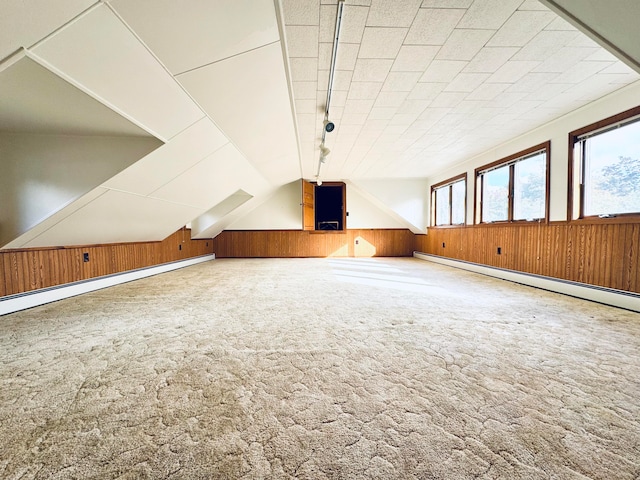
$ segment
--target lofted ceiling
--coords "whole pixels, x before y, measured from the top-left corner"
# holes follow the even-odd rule
[[[0,214],[0,246],[15,248],[161,239],[187,223],[193,223],[195,235],[211,237],[265,200],[279,188],[300,178],[313,179],[317,171],[338,0],[107,0],[59,0],[49,3],[32,0],[5,0],[0,7],[0,150],[7,152],[1,160],[8,202],[35,212],[27,219],[15,213],[9,234]],[[322,180],[357,181],[360,186],[388,178],[424,179],[639,79],[639,75],[591,39],[628,39],[616,49],[634,48],[634,21],[615,22],[621,16],[635,19],[640,8],[625,0],[625,10],[588,8],[586,20],[605,17],[588,37],[537,0],[345,0],[329,116],[337,128],[325,140],[332,153],[322,168]],[[12,179],[6,173],[19,170],[26,150],[18,143],[31,142],[44,151],[41,135],[51,136],[57,157],[43,155],[40,163],[62,172],[48,177],[47,189],[56,192],[57,204],[29,206],[24,186],[43,185],[38,162]],[[85,156],[74,145],[99,145],[100,160]],[[69,174],[64,158],[74,151],[75,158]],[[126,162],[109,160],[127,150]],[[83,166],[95,174],[77,177]],[[613,31],[621,24],[627,32]]]
[[[338,128],[325,139],[332,152],[328,163],[322,166],[322,178],[345,178],[427,177],[588,103],[638,79],[637,73],[536,0],[347,0],[344,7],[329,116]],[[312,178],[317,170],[337,8],[335,0],[284,0],[284,16],[297,120],[299,127],[304,176]]]

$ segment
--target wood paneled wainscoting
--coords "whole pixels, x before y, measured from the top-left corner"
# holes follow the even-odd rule
[[[451,228],[430,228],[427,235],[416,235],[416,250],[424,253],[522,272],[535,274],[631,292],[640,293],[640,223],[577,223],[541,224],[481,225]]]
[[[249,231],[224,231],[214,238],[214,251],[217,258],[232,257],[325,257],[336,256],[341,257],[360,256],[364,257],[381,256],[411,256],[414,249],[414,235],[409,229],[349,229],[344,231],[311,231],[289,230]]]
[[[0,250],[0,297],[98,277],[162,264],[213,253],[213,240],[191,240],[191,233],[189,229],[183,228],[162,241],[82,246]],[[84,261],[84,254],[88,254],[89,262]]]

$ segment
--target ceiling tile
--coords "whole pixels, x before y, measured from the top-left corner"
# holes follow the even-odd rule
[[[489,41],[488,46],[516,46],[521,47],[525,45],[557,16],[554,13],[542,11],[516,11]]]
[[[420,79],[421,82],[445,82],[447,83],[453,80],[468,64],[466,61],[452,61],[434,60],[426,70]]]
[[[445,83],[418,83],[410,93],[407,97],[407,99],[412,100],[432,100],[436,98],[444,89],[448,85]]]
[[[558,73],[528,73],[528,74],[508,88],[507,92],[515,93],[519,92],[530,93],[535,91],[542,87],[558,76]]]
[[[483,47],[464,69],[464,73],[493,73],[496,71],[515,54],[520,50],[516,47]]]
[[[595,53],[596,49],[575,47],[564,47],[549,57],[534,70],[536,72],[543,72],[562,73],[585,58]]]
[[[549,9],[545,6],[541,4],[539,0],[525,0],[523,4],[517,9],[522,10],[537,10],[548,11]]]
[[[465,92],[449,92],[445,91],[438,95],[438,97],[431,103],[430,107],[438,108],[449,107],[454,107],[460,103],[468,94]]]
[[[334,34],[335,32],[337,8],[333,5],[322,5],[320,8],[319,42],[324,43],[333,43]]]
[[[417,100],[413,99],[411,100],[405,100],[402,104],[397,111],[398,114],[403,114],[416,113],[420,114],[431,104],[431,100]]]
[[[457,8],[464,9],[469,8],[472,4],[474,0],[424,0],[421,6],[423,8]]]
[[[515,83],[539,65],[542,62],[532,61],[508,61],[503,66],[487,79],[487,83]]]
[[[553,79],[553,83],[580,83],[604,69],[608,66],[607,62],[589,62],[583,61],[579,62],[570,69],[559,75]]]
[[[393,71],[388,74],[381,91],[411,91],[418,81],[421,75],[419,72],[393,72]]]
[[[344,114],[340,122],[341,127],[344,125],[363,125],[367,119],[368,114],[364,113],[359,114]]]
[[[422,0],[378,0],[372,3],[367,21],[367,26],[394,27],[409,27],[413,21],[415,16],[418,11]]]
[[[364,100],[356,99],[347,99],[345,107],[345,112],[352,114],[363,113],[368,114],[373,106],[375,100],[369,99]]]
[[[489,30],[455,29],[451,34],[436,56],[436,60],[464,60],[469,61],[476,55],[493,35],[495,31]]]
[[[512,60],[525,61],[544,61],[550,56],[565,46],[569,45],[580,34],[575,31],[551,31],[543,30],[513,56]]]
[[[293,81],[316,81],[318,74],[318,63],[317,58],[290,58],[291,76]]]
[[[410,45],[443,45],[455,27],[466,11],[462,9],[433,9],[421,8],[418,13],[409,31],[405,40],[405,44]]]
[[[240,0],[227,3],[223,9],[217,2],[186,2],[147,0],[114,0],[109,3],[153,52],[174,75],[257,48],[279,40],[278,24],[273,2],[268,0]]]
[[[320,0],[283,0],[284,23],[287,25],[319,25],[319,18]]]
[[[407,28],[386,28],[366,27],[364,33],[361,46],[358,54],[358,58],[381,58],[394,59],[399,51],[407,32]]]
[[[340,43],[337,51],[336,66],[336,70],[354,70],[356,63],[359,48],[359,44],[344,44]],[[331,47],[329,50],[329,60],[327,63],[327,69],[329,68],[331,56]]]
[[[398,109],[398,107],[373,107],[369,115],[368,120],[390,120],[394,116]]]
[[[404,45],[403,45],[397,55],[392,67],[391,71],[412,72],[423,72],[434,58],[440,48],[439,46]]]
[[[290,26],[288,25],[285,27],[287,39],[288,55],[291,57],[318,57],[318,44],[319,26]]]
[[[343,13],[343,18],[344,20],[341,26],[340,37],[340,43],[354,43],[358,44],[361,42],[369,9],[368,7],[360,6],[347,5],[344,6]],[[334,22],[335,20],[335,13],[334,15]]]
[[[557,16],[544,28],[547,30],[559,30],[576,31],[576,28],[572,26],[572,25],[562,18]]]
[[[349,91],[347,99],[375,99],[382,88],[383,82],[352,82]]]
[[[393,107],[398,108],[405,100],[410,92],[381,92],[378,96],[375,102],[375,107]]]
[[[523,97],[523,100],[538,101],[545,101],[549,100],[571,88],[575,85],[573,84],[567,84],[556,83],[552,84],[547,84],[543,87]]]
[[[351,81],[353,75],[353,71],[345,70],[336,70],[334,73],[332,89],[334,91],[345,91],[349,90]],[[327,70],[322,70],[318,72],[318,88],[326,90],[328,88],[329,74],[330,72]]]
[[[358,59],[354,71],[352,81],[369,81],[384,82],[394,60],[380,59]]]
[[[485,0],[475,2],[470,6],[465,14],[458,24],[456,28],[469,29],[485,29],[498,30],[503,24],[516,10],[523,0]]]
[[[450,92],[471,92],[477,88],[481,84],[489,78],[490,74],[476,73],[462,73],[457,75],[455,79],[446,86],[445,91]]]
[[[481,85],[466,97],[466,100],[492,100],[504,91],[509,85],[502,83],[486,83]]]
[[[405,113],[403,114],[396,114],[391,120],[389,125],[394,126],[408,126],[412,124],[418,117],[420,113]]]

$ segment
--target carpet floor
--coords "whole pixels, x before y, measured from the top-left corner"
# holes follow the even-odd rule
[[[640,314],[609,307],[410,258],[346,259],[220,259],[6,316],[0,318],[0,479],[136,478],[202,479],[346,479],[369,478],[392,479],[640,479]]]

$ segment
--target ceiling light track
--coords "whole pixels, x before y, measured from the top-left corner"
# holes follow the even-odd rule
[[[326,163],[328,154],[331,152],[325,145],[326,134],[331,132],[335,129],[335,124],[329,120],[329,115],[332,90],[335,72],[336,60],[342,22],[342,17],[344,4],[344,0],[338,0],[336,22],[333,41],[333,46],[329,74],[325,111],[322,130],[320,148],[320,156],[317,169],[316,178],[318,185],[321,185],[320,172],[322,164]]]

